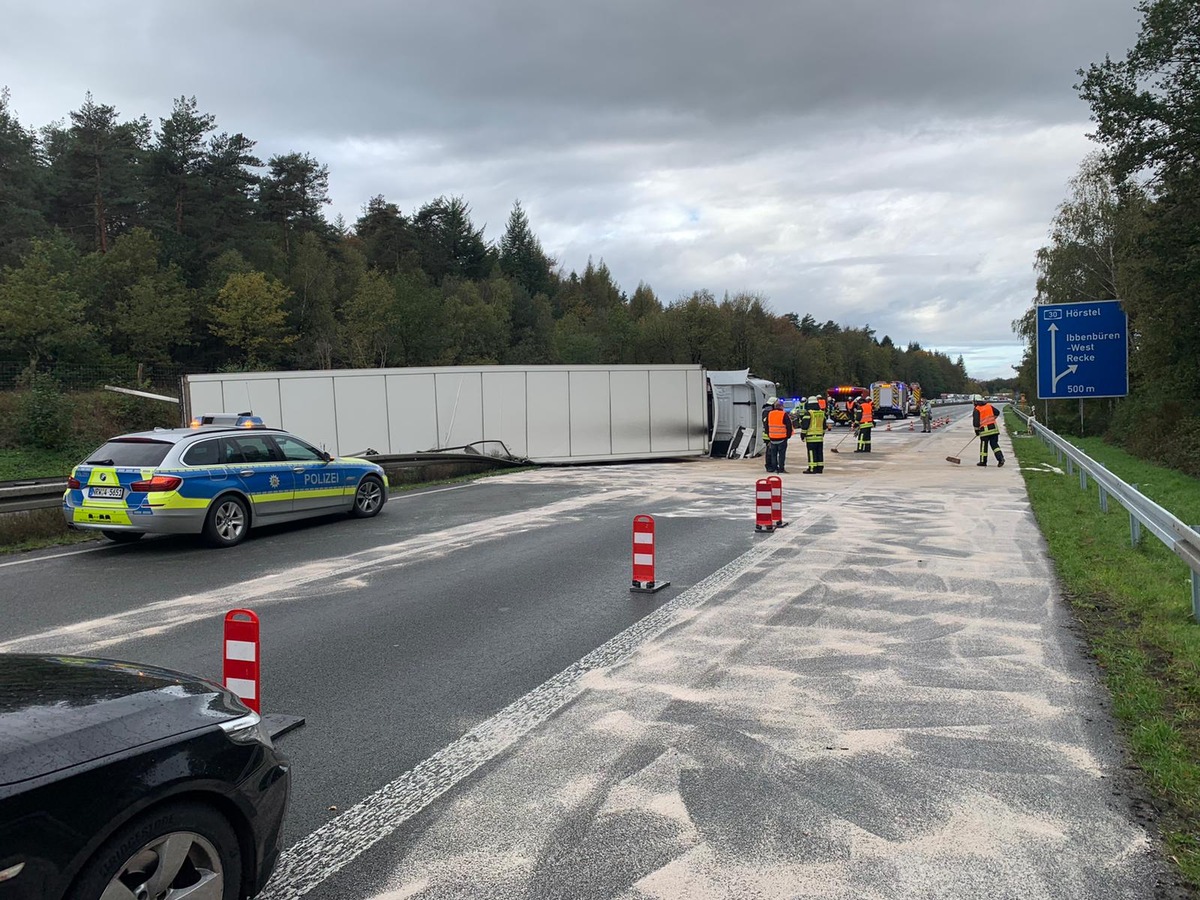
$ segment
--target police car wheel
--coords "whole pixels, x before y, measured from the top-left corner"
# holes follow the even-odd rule
[[[102,535],[107,539],[116,543],[132,543],[137,541],[144,537],[144,532],[135,532],[111,530],[102,530]]]
[[[206,519],[203,533],[207,541],[215,547],[231,547],[241,542],[245,537],[249,527],[249,513],[245,502],[235,495],[226,495],[218,499],[210,509]]]
[[[366,476],[361,481],[355,494],[351,512],[352,516],[358,518],[368,518],[377,515],[381,510],[384,500],[384,488],[379,479],[372,476]]]

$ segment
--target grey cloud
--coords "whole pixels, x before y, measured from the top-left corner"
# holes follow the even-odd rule
[[[698,289],[765,294],[775,310],[870,325],[898,341],[979,349],[981,360],[1014,346],[1009,325],[1032,296],[1032,257],[1086,147],[1087,110],[1072,90],[1076,68],[1123,52],[1136,35],[1138,16],[1131,0],[908,0],[658,0],[620,0],[591,4],[544,0],[303,3],[211,1],[202,5],[130,0],[115,6],[75,0],[50,4],[9,4],[0,43],[14,107],[26,124],[41,125],[78,107],[86,90],[128,115],[167,116],[173,96],[194,95],[221,127],[257,139],[262,156],[303,149],[330,165],[334,211],[352,221],[368,198],[381,192],[408,212],[440,194],[462,195],[494,240],[518,197],[547,249],[570,270],[603,258],[626,291],[646,280],[667,302]]]

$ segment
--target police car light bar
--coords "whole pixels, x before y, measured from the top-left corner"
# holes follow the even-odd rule
[[[229,414],[222,413],[220,414],[210,414],[198,416],[192,419],[189,427],[196,428],[209,425],[229,426],[250,428],[265,427],[262,418],[248,413]]]

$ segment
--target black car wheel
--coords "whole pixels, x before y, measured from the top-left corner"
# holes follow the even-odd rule
[[[144,537],[144,532],[134,532],[111,530],[102,530],[102,535],[107,539],[116,543],[132,543],[137,541]]]
[[[249,528],[249,513],[246,503],[240,497],[230,494],[218,498],[211,507],[206,519],[203,532],[206,539],[211,545],[219,547],[231,547],[243,541]]]
[[[142,900],[147,897],[156,900],[235,900],[240,896],[242,859],[236,834],[226,819],[212,808],[194,803],[173,803],[153,810],[133,820],[113,835],[83,869],[69,895],[72,900]]]
[[[377,477],[368,475],[362,478],[355,494],[351,511],[351,515],[357,518],[368,518],[377,515],[381,510],[384,500],[384,487],[382,483]]]

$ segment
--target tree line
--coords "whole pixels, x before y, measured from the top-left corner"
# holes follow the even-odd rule
[[[1049,414],[1052,427],[1072,433],[1102,434],[1135,453],[1200,476],[1200,272],[1200,6],[1186,0],[1143,0],[1138,7],[1142,19],[1137,40],[1122,59],[1109,58],[1078,71],[1077,92],[1090,106],[1097,149],[1083,161],[1051,223],[1048,243],[1035,255],[1036,297],[1013,329],[1025,339],[1027,348],[1019,376],[1021,388],[1031,398],[1036,398],[1035,315],[1039,304],[1120,299],[1129,319],[1130,395],[1121,400],[1055,401],[1038,405],[1039,415]]]
[[[920,382],[927,392],[960,392],[969,388],[964,362],[913,343],[902,346],[870,329],[793,314],[775,315],[762,295],[743,293],[718,298],[703,288],[664,303],[645,282],[626,295],[602,261],[568,273],[544,249],[519,201],[515,202],[499,241],[488,242],[463,197],[438,197],[407,214],[381,195],[368,200],[356,222],[327,221],[329,168],[308,153],[292,152],[260,159],[246,134],[223,132],[192,96],[175,99],[171,114],[154,125],[144,116],[128,121],[89,94],[69,119],[35,130],[17,120],[7,90],[0,97],[0,357],[33,372],[53,372],[73,365],[214,370],[488,364],[701,363],[711,370],[748,368],[793,393],[894,378]]]

